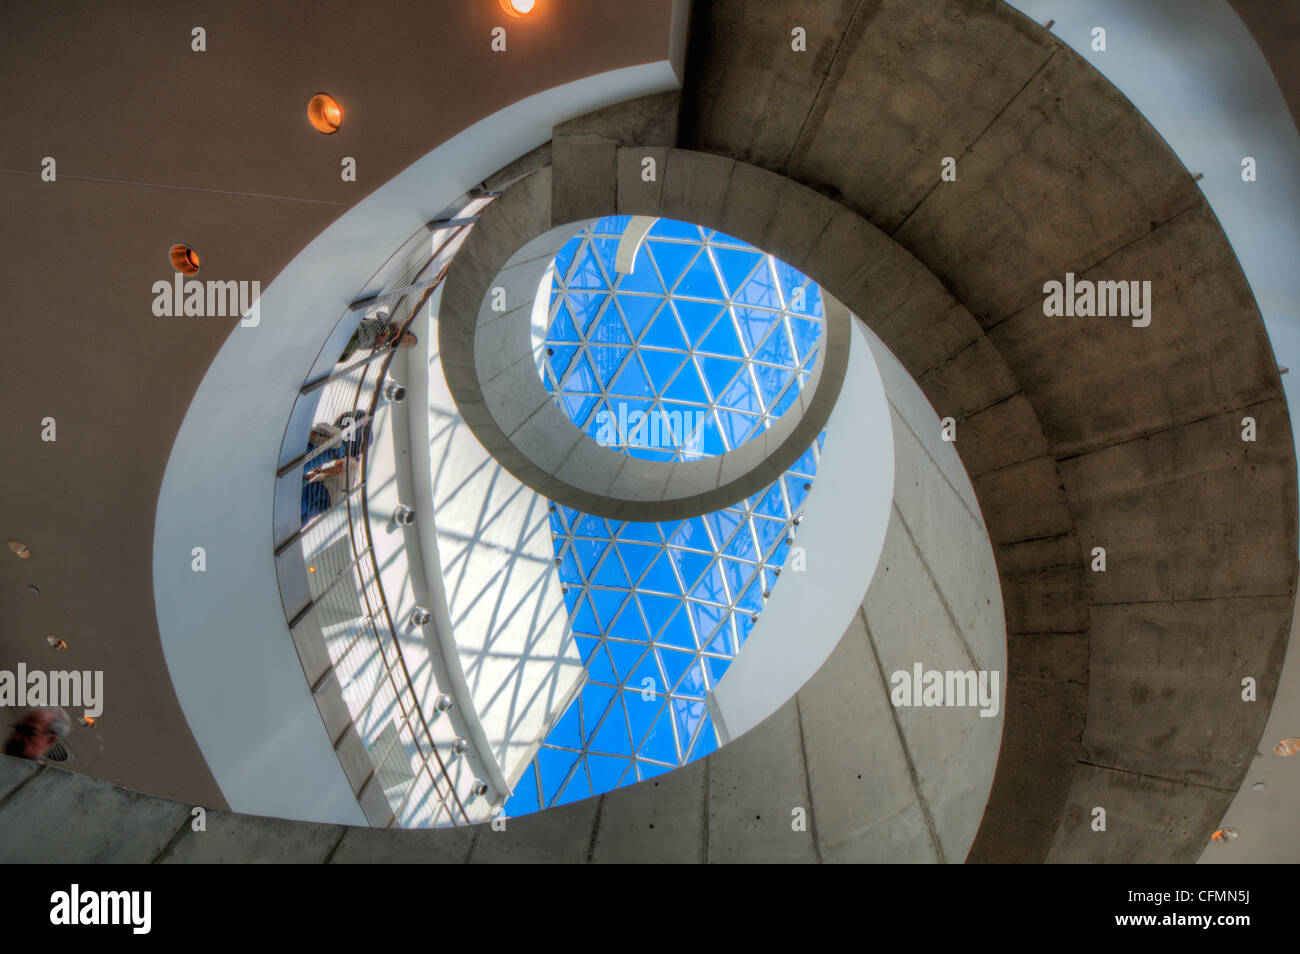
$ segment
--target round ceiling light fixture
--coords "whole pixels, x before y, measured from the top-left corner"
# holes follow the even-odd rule
[[[332,134],[340,128],[342,119],[342,109],[338,102],[332,97],[324,93],[317,93],[308,101],[307,112],[310,123],[318,131],[324,134]]]
[[[15,538],[8,539],[8,546],[15,555],[22,559],[30,559],[31,553],[26,544]]]
[[[1300,738],[1287,738],[1278,742],[1274,747],[1275,754],[1282,757],[1287,757],[1300,754]]]
[[[508,15],[515,18],[521,18],[532,12],[535,6],[535,0],[498,0],[503,11]]]
[[[189,246],[182,244],[174,244],[169,251],[170,262],[175,270],[185,275],[195,275],[199,270],[199,257],[197,252]]]
[[[1237,838],[1239,833],[1235,828],[1222,828],[1214,832],[1212,836],[1212,841],[1223,843],[1231,841]]]

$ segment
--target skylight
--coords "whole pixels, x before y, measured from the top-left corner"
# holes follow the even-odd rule
[[[620,242],[633,217],[616,216],[600,219],[569,241],[556,256],[545,356],[539,369],[545,385],[571,420],[600,444],[636,457],[661,460],[688,460],[725,453],[762,433],[791,406],[812,370],[822,338],[823,308],[819,287],[796,269],[738,239],[699,226],[668,219],[654,220],[626,275],[616,270]]]

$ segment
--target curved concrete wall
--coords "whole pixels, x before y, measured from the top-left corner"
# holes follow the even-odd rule
[[[1056,38],[1002,4],[980,0],[825,4],[799,13],[813,42],[805,58],[768,54],[783,17],[729,0],[696,7],[679,142],[767,168],[838,197],[825,231],[887,233],[930,273],[921,285],[897,279],[896,267],[840,240],[833,273],[808,269],[872,326],[918,381],[938,413],[958,420],[958,444],[994,542],[1006,605],[1010,672],[1003,756],[974,858],[985,860],[1193,860],[1241,779],[1276,685],[1296,587],[1296,475],[1291,429],[1269,343],[1241,270],[1191,177],[1129,102]],[[1088,279],[1150,279],[1156,304],[1152,325],[1046,318],[1042,287],[1069,272]],[[1094,806],[1109,806],[1110,837],[1098,839],[1087,824]],[[1242,704],[1239,681],[1248,674],[1259,680],[1260,703]],[[1108,550],[1106,572],[1088,570],[1095,546]],[[957,159],[957,181],[940,181],[942,158]],[[1256,418],[1258,441],[1241,440],[1242,417]],[[943,50],[942,57],[898,57],[897,49]]]

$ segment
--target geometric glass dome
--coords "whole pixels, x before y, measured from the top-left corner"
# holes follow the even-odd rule
[[[814,481],[825,432],[781,478],[750,498],[716,512],[686,520],[647,523],[611,521],[552,504],[550,521],[558,568],[572,629],[586,668],[587,682],[548,734],[504,808],[513,817],[598,794],[654,776],[714,751],[719,743],[705,701],[747,639],[795,542],[796,520]]]
[[[573,423],[603,446],[637,457],[667,461],[688,460],[722,454],[761,434],[789,409],[812,371],[823,336],[824,314],[819,286],[793,267],[740,240],[704,227],[668,219],[655,219],[625,273],[617,271],[620,244],[633,216],[611,216],[596,221],[570,240],[556,256],[543,358],[539,367],[544,384]]]

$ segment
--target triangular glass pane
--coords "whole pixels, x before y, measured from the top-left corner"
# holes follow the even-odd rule
[[[610,387],[611,393],[637,398],[650,395],[651,391],[644,372],[635,355],[626,362],[622,370],[614,380]]]
[[[616,758],[594,754],[588,756],[587,763],[592,785],[593,794],[601,794],[618,787],[627,772],[630,763],[630,759]]]
[[[651,237],[643,245],[641,253],[650,252],[668,289],[673,289],[682,273],[701,250],[697,245],[656,241]]]
[[[639,343],[644,346],[681,351],[688,347],[687,341],[678,325],[677,320],[672,309],[665,306],[650,325]]]
[[[578,753],[549,748],[544,746],[538,751],[538,763],[540,767],[543,794],[548,805],[553,804],[571,768],[580,757]]]
[[[677,402],[700,404],[708,404],[709,398],[702,384],[693,363],[688,361],[663,393],[665,399]]]
[[[689,615],[683,604],[679,604],[679,608],[667,621],[666,625],[662,626],[656,638],[656,642],[689,650],[693,650],[697,647],[691,626]]]
[[[583,731],[588,743],[598,728],[599,723],[617,690],[604,686],[586,683],[580,693],[583,713]]]
[[[607,390],[611,380],[618,371],[630,349],[624,347],[600,346],[589,348],[588,355],[592,365],[599,374],[600,389]]]
[[[618,640],[609,640],[606,645],[606,649],[612,659],[615,670],[621,683],[625,683],[645,655],[647,649],[643,644],[623,642]]]
[[[601,310],[609,295],[603,293],[587,292],[570,292],[567,297],[567,303],[574,320],[575,325],[585,332],[589,331],[601,314]]]
[[[677,753],[673,738],[673,733],[668,714],[667,705],[654,722],[638,750],[638,755],[646,758],[677,765]],[[645,768],[642,768],[644,777],[649,777]],[[652,770],[649,774],[659,774]]]
[[[654,394],[661,394],[674,374],[687,361],[687,357],[684,353],[641,349],[639,353],[641,358],[644,363]]]
[[[642,332],[647,326],[658,308],[662,306],[663,299],[647,296],[619,294],[615,296],[619,307],[626,321],[627,327],[634,341],[639,339]]]
[[[724,314],[722,318],[717,321],[712,330],[705,337],[698,347],[698,350],[742,359],[746,354],[728,314]]]
[[[631,737],[634,745],[639,748],[645,741],[655,719],[664,709],[666,701],[663,695],[653,695],[648,698],[643,698],[644,694],[639,687],[630,688],[622,693],[623,702],[627,712],[631,726]]]
[[[672,293],[675,295],[716,300],[725,300],[726,296],[708,259],[707,255],[701,254],[684,275]]]
[[[630,584],[616,553],[610,552],[591,578],[593,583],[614,588],[627,588]]]
[[[728,296],[733,295],[743,284],[763,256],[758,250],[746,251],[716,247],[711,250],[724,280],[725,290]]]
[[[631,582],[635,584],[639,581],[649,565],[659,553],[661,548],[652,546],[620,541],[617,545]]]
[[[708,383],[710,391],[713,395],[718,395],[724,392],[729,384],[741,369],[743,365],[737,361],[714,357],[699,357],[698,359],[705,379]]]
[[[590,745],[591,750],[615,755],[632,753],[631,746],[621,700],[615,699],[601,725],[595,734]]]
[[[623,604],[628,598],[628,593],[623,590],[592,589],[589,596],[598,617],[606,626],[614,620]]]
[[[606,651],[603,647],[593,657],[587,666],[588,678],[588,683],[599,683],[616,686],[620,683]]]
[[[618,617],[609,628],[609,635],[624,639],[647,641],[649,636],[635,601],[629,600]]]

